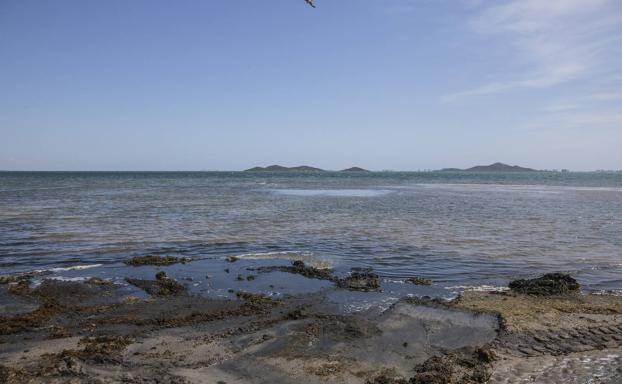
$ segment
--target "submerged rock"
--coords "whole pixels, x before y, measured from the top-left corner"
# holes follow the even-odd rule
[[[380,287],[378,275],[370,269],[365,269],[353,268],[350,275],[343,278],[339,278],[333,275],[333,271],[329,269],[321,269],[306,265],[303,261],[296,260],[292,262],[292,266],[275,266],[261,267],[254,269],[248,269],[260,272],[270,272],[277,271],[298,274],[308,278],[323,280],[327,280],[335,283],[338,287],[353,290],[359,290],[363,291],[376,290]]]
[[[168,278],[168,277],[164,271],[158,271],[155,276],[156,280],[163,280]]]
[[[85,281],[86,284],[97,285],[110,285],[113,283],[109,280],[103,279],[99,277],[91,277],[86,280]]]
[[[353,290],[361,290],[363,291],[376,290],[380,287],[378,275],[369,269],[354,269],[350,275],[344,278],[338,279],[336,283],[338,287]]]
[[[308,266],[302,261],[297,260],[292,262],[292,265],[289,272],[298,274],[302,275],[306,277],[319,279],[330,280],[335,279],[332,275],[332,271],[327,269],[321,269],[310,266]]]
[[[517,293],[542,296],[557,295],[561,295],[580,291],[580,287],[579,283],[569,275],[560,273],[550,273],[542,276],[542,277],[531,279],[521,279],[510,282],[508,286],[513,291]]]
[[[432,285],[432,283],[433,283],[431,279],[429,279],[418,277],[410,277],[405,280],[406,283],[410,283],[416,285]]]
[[[295,260],[297,261],[293,261],[291,266],[274,266],[260,267],[253,270],[260,272],[271,272],[276,271],[297,274],[310,278],[325,280],[335,281],[337,279],[332,275],[332,271],[328,269],[321,269],[310,266],[305,265],[304,261]]]
[[[154,265],[159,266],[190,262],[192,259],[188,258],[169,256],[157,256],[151,255],[149,256],[140,256],[134,257],[124,262],[128,265],[136,266],[145,265]]]

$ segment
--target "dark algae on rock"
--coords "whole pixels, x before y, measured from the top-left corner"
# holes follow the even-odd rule
[[[17,281],[17,279],[15,276],[5,275],[0,275],[0,285],[12,283]]]
[[[492,363],[495,355],[488,349],[479,348],[474,350],[470,347],[463,350],[450,353],[443,356],[433,356],[420,365],[415,368],[415,375],[410,379],[409,384],[472,384],[487,383],[491,376]]]
[[[314,279],[327,280],[335,283],[337,287],[352,290],[368,291],[380,289],[379,276],[370,269],[366,268],[353,268],[351,272],[348,276],[341,278],[334,275],[332,270],[328,269],[321,269],[306,265],[303,261],[292,261],[292,266],[275,266],[261,267],[254,269],[249,269],[261,272],[271,272],[278,271],[301,275],[305,277]]]
[[[524,294],[544,296],[555,295],[561,295],[579,292],[580,286],[576,280],[567,274],[557,273],[550,273],[542,276],[542,277],[531,279],[521,279],[510,282],[508,286],[514,292]]]
[[[128,265],[135,266],[148,265],[163,266],[189,262],[192,259],[179,257],[169,256],[158,256],[150,255],[148,256],[139,256],[133,257],[124,262]]]
[[[332,271],[328,269],[321,269],[306,265],[303,261],[296,260],[292,262],[292,265],[288,266],[269,266],[261,267],[254,269],[249,270],[255,270],[259,272],[275,272],[273,271],[283,272],[301,275],[310,278],[325,280],[335,281],[336,278],[332,275]]]
[[[344,278],[338,279],[336,283],[338,287],[345,288],[351,290],[358,290],[365,291],[376,290],[380,288],[379,279],[378,275],[369,269],[354,268],[350,275]]]
[[[0,316],[0,335],[8,335],[35,329],[48,329],[50,338],[58,338],[69,335],[66,329],[52,321],[56,316],[70,316],[95,312],[109,308],[110,304],[96,305],[89,308],[76,304],[84,300],[108,296],[111,288],[107,286],[92,286],[76,282],[66,282],[46,279],[37,288],[30,288],[28,280],[22,280],[13,287],[17,288],[8,291],[9,294],[16,295],[30,301],[38,303],[38,307],[32,311],[12,316]]]
[[[186,287],[174,280],[168,277],[165,272],[160,271],[156,275],[156,280],[148,280],[128,278],[126,280],[128,283],[144,290],[151,295],[158,296],[171,296],[180,295],[186,293]]]
[[[432,280],[426,278],[418,277],[410,277],[405,280],[406,283],[408,283],[416,285],[432,285]]]
[[[30,379],[30,376],[26,370],[19,368],[8,367],[0,364],[0,383],[11,384],[17,384],[28,383]]]
[[[474,384],[487,383],[491,376],[492,364],[495,359],[494,353],[489,348],[473,348],[468,347],[442,355],[430,357],[422,363],[414,367],[414,375],[408,379],[397,376],[391,376],[384,374],[376,377],[372,380],[368,381],[367,384]]]

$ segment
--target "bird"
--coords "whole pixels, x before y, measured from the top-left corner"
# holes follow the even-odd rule
[[[313,1],[315,0],[305,0],[305,2],[313,8],[315,8],[316,7]]]

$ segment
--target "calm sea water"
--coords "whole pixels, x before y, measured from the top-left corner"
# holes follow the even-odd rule
[[[5,273],[93,264],[113,267],[130,256],[153,254],[178,255],[207,260],[238,254],[250,259],[300,258],[339,269],[370,266],[386,279],[398,279],[414,275],[431,278],[444,287],[474,286],[504,282],[512,278],[530,276],[549,271],[571,272],[590,290],[622,290],[622,173],[385,173],[357,174],[331,173],[314,174],[260,173],[24,173],[0,172],[0,270]]]

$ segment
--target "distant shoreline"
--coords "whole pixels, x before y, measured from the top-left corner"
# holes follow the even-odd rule
[[[85,173],[94,174],[117,173],[124,173],[128,174],[135,173],[207,173],[236,174],[240,173],[253,174],[262,173],[285,174],[307,174],[311,175],[324,174],[342,174],[346,173],[353,174],[357,174],[357,172],[349,172],[334,170],[325,170],[314,172],[278,171],[260,171],[236,170],[0,170],[0,174],[35,173],[61,174],[62,173]],[[622,173],[622,170],[564,170],[548,169],[518,172],[492,171],[477,171],[453,168],[437,169],[431,169],[419,170],[368,170],[365,172],[358,172],[360,174],[384,174],[388,173],[401,174],[434,173],[449,173],[468,174],[487,173],[491,174],[495,173],[499,174],[510,173],[518,174],[525,173],[541,173],[576,174],[580,173],[609,174],[617,174]]]

